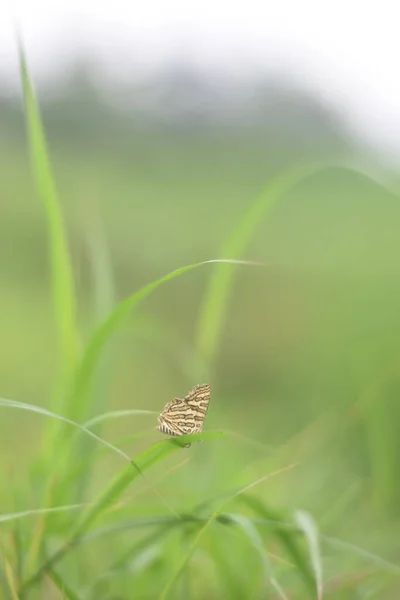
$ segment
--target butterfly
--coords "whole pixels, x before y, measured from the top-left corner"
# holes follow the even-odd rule
[[[160,432],[169,435],[176,436],[199,433],[202,431],[204,421],[208,408],[210,400],[210,384],[200,384],[191,389],[184,399],[176,398],[166,404],[163,411],[158,418],[159,424],[157,428]],[[186,447],[190,447],[189,443]]]

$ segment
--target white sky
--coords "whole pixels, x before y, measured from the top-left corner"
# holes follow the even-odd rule
[[[2,85],[16,85],[18,74],[14,38],[13,19],[17,17],[23,34],[29,62],[34,74],[60,70],[64,59],[82,49],[89,49],[115,74],[130,78],[133,68],[139,74],[182,55],[207,69],[227,69],[234,76],[244,76],[257,70],[268,69],[293,73],[296,79],[314,87],[327,100],[340,108],[354,127],[362,130],[385,151],[400,155],[400,0],[237,0],[90,0],[9,0],[8,7],[0,0],[0,70]]]

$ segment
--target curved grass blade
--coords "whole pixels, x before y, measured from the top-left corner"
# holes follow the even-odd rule
[[[150,489],[156,494],[172,513],[176,514],[174,510],[165,501],[154,486],[149,483],[140,466],[125,453],[122,450],[98,436],[91,431],[69,419],[62,417],[44,409],[31,405],[10,400],[0,399],[0,406],[15,408],[38,413],[61,421],[73,426],[86,433],[97,441],[106,446],[125,458],[135,470],[135,475],[141,475]],[[170,440],[163,441],[171,444],[177,448],[182,447],[186,444],[213,437],[218,437],[224,434],[219,433],[210,433],[179,436],[181,437]],[[159,460],[160,446],[163,442],[160,442],[152,447],[146,452],[141,455],[147,468],[147,461],[151,460],[150,465]],[[161,450],[161,458],[165,455],[169,453]],[[120,482],[123,487],[124,476]]]
[[[226,259],[220,260],[216,259],[196,263],[179,268],[145,286],[118,304],[108,317],[96,328],[85,350],[77,371],[68,404],[70,411],[68,416],[75,420],[81,420],[82,415],[86,414],[88,405],[94,372],[106,343],[124,320],[138,304],[164,283],[192,270],[208,264],[218,263],[266,266],[265,264],[256,262]]]
[[[318,164],[317,165],[301,166],[279,175],[274,178],[254,201],[248,210],[226,240],[221,249],[221,257],[228,256],[238,259],[243,255],[247,247],[254,236],[257,227],[276,205],[281,198],[300,182],[321,170],[326,165]],[[235,265],[233,264],[229,267],[223,268],[218,264],[213,270],[207,290],[202,303],[197,325],[197,346],[199,357],[209,365],[210,365],[216,355],[218,343],[224,323],[224,316],[231,289],[233,284],[235,272]]]
[[[287,540],[290,544],[289,548],[293,548],[293,536],[286,537],[284,533],[302,533],[297,525],[280,517],[276,512],[264,506],[257,498],[242,496],[241,498],[247,502],[261,518],[258,522],[263,523],[269,527],[273,526],[276,527],[282,540]],[[373,563],[375,566],[380,567],[390,573],[400,576],[400,566],[388,560],[361,547],[346,541],[323,534],[320,534],[320,539],[331,546],[349,552]],[[310,578],[306,577],[311,586],[311,593],[315,594],[315,580],[312,572]],[[309,568],[306,560],[306,568],[300,571],[306,573]],[[297,555],[290,550],[290,554],[293,558]]]
[[[292,464],[277,471],[266,475],[263,477],[241,488],[223,500],[214,511],[205,523],[193,541],[183,559],[167,583],[159,596],[159,600],[166,600],[171,592],[173,586],[180,576],[187,564],[190,558],[205,532],[211,524],[218,516],[218,514],[227,503],[248,490],[269,479],[293,468],[297,464]]]
[[[135,458],[123,471],[119,473],[103,491],[97,500],[90,505],[75,526],[68,539],[36,572],[33,576],[22,585],[21,590],[25,591],[38,581],[46,572],[56,564],[78,544],[81,537],[87,532],[94,521],[112,505],[116,502],[138,475],[143,473],[157,463],[189,443],[219,437],[222,433],[199,433],[201,434],[186,435],[158,442]],[[175,518],[179,523],[180,517],[175,512]]]
[[[82,600],[80,596],[78,596],[59,574],[53,569],[49,569],[48,575],[51,579],[56,587],[60,592],[62,594],[62,598],[66,600]]]
[[[317,600],[322,600],[323,596],[323,585],[322,564],[319,541],[318,530],[313,518],[312,518],[310,514],[304,511],[296,511],[295,516],[295,521],[303,533],[307,541],[309,549],[311,563],[314,573],[316,585],[317,596]]]
[[[69,462],[76,465],[73,472],[69,478],[69,481],[65,481],[65,486],[70,490],[74,488],[76,491],[74,501],[81,503],[84,497],[84,492],[88,484],[89,474],[96,456],[89,451],[88,439],[84,438],[86,444],[81,443],[76,449],[75,454]],[[159,413],[155,411],[137,409],[126,409],[128,410],[112,411],[94,417],[88,421],[82,426],[87,429],[91,429],[104,421],[124,417],[135,415],[158,415]],[[118,448],[123,444],[113,444]],[[135,439],[137,436],[129,436],[130,439]],[[75,456],[80,457],[75,461]],[[98,448],[97,454],[100,450]],[[81,458],[83,455],[84,459]]]
[[[60,345],[60,356],[59,364],[62,371],[61,382],[71,375],[78,357],[79,345],[79,339],[76,318],[75,296],[71,263],[62,214],[47,150],[45,136],[39,110],[28,71],[25,55],[20,40],[19,43],[20,74],[22,82],[26,119],[33,172],[35,179],[37,192],[42,202],[47,217],[53,298]]]
[[[47,417],[61,421],[76,428],[85,433],[103,445],[107,447],[123,457],[126,461],[131,462],[131,458],[119,448],[108,442],[85,427],[67,418],[37,406],[20,402],[0,398],[0,406],[22,410],[24,410],[40,414]]]
[[[230,513],[229,518],[235,523],[240,526],[252,545],[260,555],[262,561],[266,579],[276,591],[281,599],[288,600],[286,595],[276,579],[271,565],[266,552],[264,548],[263,541],[256,527],[252,521],[243,515]]]
[[[308,561],[307,557],[298,544],[293,531],[294,526],[289,524],[276,511],[267,506],[257,498],[244,493],[241,497],[241,501],[249,507],[254,512],[259,516],[268,521],[269,526],[273,525],[275,535],[285,550],[301,576],[307,588],[308,593],[315,594],[315,580]]]
[[[149,518],[141,518],[94,530],[81,537],[77,543],[82,544],[104,536],[117,534],[128,529],[132,529],[167,524],[174,526],[180,526],[186,523],[197,523],[204,526],[208,521],[209,517],[199,517],[193,514],[179,514],[179,521],[172,515],[166,515]],[[377,569],[381,568],[389,574],[398,578],[400,574],[400,566],[349,542],[321,534],[320,539],[331,546],[358,556],[374,564]],[[280,540],[282,533],[288,533],[288,548],[297,546],[294,536],[301,534],[298,527],[293,522],[280,519],[275,512],[276,518],[261,518],[252,520],[255,525],[265,525],[269,528],[273,527]],[[304,572],[308,572],[307,582],[310,598],[315,594],[315,580],[312,572],[309,567],[307,557],[300,552],[300,562],[296,558],[296,551],[287,550],[292,562],[298,568],[302,561],[305,565]],[[221,513],[216,516],[215,521],[228,526],[231,522],[229,514]]]
[[[123,410],[111,411],[97,416],[91,419],[84,424],[84,428],[89,428],[94,426],[101,422],[108,420],[115,419],[122,417],[130,416],[135,415],[158,415],[160,412],[150,410],[134,409]]]
[[[0,523],[11,521],[31,516],[35,516],[54,513],[65,512],[86,508],[87,504],[78,504],[76,505],[68,505],[64,506],[54,507],[39,509],[30,509],[14,513],[0,514]]]

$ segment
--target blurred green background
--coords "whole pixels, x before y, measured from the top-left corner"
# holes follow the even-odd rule
[[[400,488],[397,474],[400,422],[398,401],[400,341],[399,198],[363,174],[337,165],[345,157],[363,155],[362,143],[352,138],[340,115],[308,92],[276,78],[256,82],[245,92],[227,84],[222,93],[212,81],[177,66],[146,86],[100,92],[92,82],[90,68],[76,64],[69,79],[52,92],[39,87],[39,98],[69,237],[83,338],[117,301],[164,274],[186,264],[220,257],[224,242],[257,197],[273,178],[297,165],[322,160],[332,165],[305,179],[286,194],[260,223],[244,256],[231,256],[267,263],[266,267],[238,266],[233,291],[226,308],[222,335],[211,373],[212,399],[204,430],[229,430],[243,435],[194,446],[188,463],[157,486],[174,507],[234,488],[273,469],[298,461],[299,466],[259,492],[270,506],[287,509],[303,508],[313,515],[322,532],[364,548],[394,564],[400,560],[398,537]],[[0,396],[49,408],[57,377],[57,347],[51,296],[46,218],[33,186],[21,102],[3,98],[0,103],[0,329],[1,333]],[[195,343],[200,309],[214,265],[205,265],[160,287],[143,302],[109,347],[107,368],[99,374],[96,391],[102,411],[136,408],[160,411],[170,398],[184,395],[198,380]],[[0,422],[0,446],[3,468],[25,484],[21,502],[25,509],[41,504],[29,474],[30,459],[42,443],[45,420],[35,415],[3,410]],[[132,442],[131,455],[159,439],[155,415],[110,421],[103,429],[105,439],[116,440],[146,429],[145,438]],[[327,574],[368,570],[369,561],[344,549],[326,552]],[[398,597],[397,574],[383,593],[363,580],[340,598]],[[115,470],[115,460],[104,456],[84,497],[90,498]],[[230,591],[221,591],[211,575],[209,586],[200,597],[234,597]],[[1,494],[2,513],[16,509],[5,485]],[[97,570],[105,568],[108,544],[98,543]],[[157,598],[149,586],[146,593],[124,597]],[[243,586],[248,597],[263,597]],[[150,504],[158,499],[147,492]]]

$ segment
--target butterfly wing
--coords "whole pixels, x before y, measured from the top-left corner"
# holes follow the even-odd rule
[[[210,400],[210,384],[200,384],[192,388],[184,400],[191,410],[191,420],[193,423],[191,433],[200,433],[202,430],[205,418],[208,408]]]
[[[158,418],[159,423],[158,430],[168,435],[178,436],[191,433],[189,425],[190,420],[188,420],[190,408],[184,400],[177,398],[166,404],[163,411]]]
[[[177,398],[166,404],[163,411],[158,418],[159,423],[158,430],[168,435],[176,436],[188,434],[199,433],[202,431],[204,420],[207,412],[210,399],[210,386],[207,384],[200,384],[193,388],[184,399]]]

